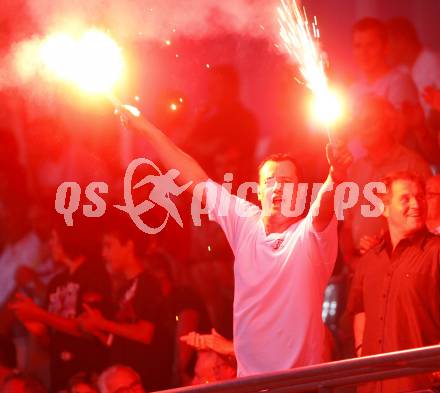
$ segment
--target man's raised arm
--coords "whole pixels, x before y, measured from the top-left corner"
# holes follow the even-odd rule
[[[346,146],[342,144],[336,145],[334,148],[330,143],[327,147],[327,158],[330,165],[330,171],[329,175],[321,189],[318,195],[317,201],[319,208],[319,212],[313,219],[313,225],[316,231],[320,232],[324,230],[335,215],[335,202],[334,204],[335,191],[338,184],[346,180],[347,170],[352,161],[352,156]],[[330,183],[333,183],[333,187],[330,188]]]
[[[176,169],[181,173],[175,181],[180,185],[184,185],[191,181],[194,183],[187,189],[192,192],[197,184],[208,180],[208,176],[199,164],[190,156],[177,147],[162,131],[157,128],[142,116],[136,117],[128,109],[122,108],[121,109],[129,127],[136,130],[146,137],[153,148],[158,155],[161,162],[168,169]]]

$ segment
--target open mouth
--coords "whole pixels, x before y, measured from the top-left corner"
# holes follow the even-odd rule
[[[283,198],[281,197],[275,197],[272,199],[272,203],[275,204],[281,204],[283,200]]]

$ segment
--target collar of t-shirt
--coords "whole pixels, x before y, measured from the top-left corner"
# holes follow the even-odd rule
[[[278,232],[273,232],[269,234],[266,233],[265,226],[261,218],[258,220],[259,232],[259,237],[262,242],[272,247],[275,251],[281,248],[291,233],[293,233],[302,220],[301,219],[293,223],[282,232],[276,233]]]

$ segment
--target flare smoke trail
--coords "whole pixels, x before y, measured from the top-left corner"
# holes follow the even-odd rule
[[[65,0],[4,0],[5,15],[9,14],[9,24],[12,36],[16,34],[15,27],[19,28],[22,24],[21,15],[28,19],[37,32],[32,38],[15,41],[0,65],[0,87],[11,86],[33,81],[41,73],[34,61],[37,48],[45,34],[64,29],[68,25],[80,23],[86,27],[95,26],[109,30],[115,39],[124,43],[145,40],[162,42],[184,36],[193,39],[202,39],[222,33],[233,33],[273,40],[276,35],[276,12],[277,0],[111,0],[81,0],[77,1]]]

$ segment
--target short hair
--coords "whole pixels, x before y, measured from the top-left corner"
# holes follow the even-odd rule
[[[410,20],[404,17],[397,17],[389,20],[386,24],[389,38],[399,38],[416,45],[421,45],[420,40],[414,25]]]
[[[23,383],[24,387],[24,391],[27,393],[47,393],[48,391],[41,381],[35,377],[22,372],[14,373],[7,376],[4,381],[2,386],[4,387],[7,383],[15,381],[19,381]]]
[[[258,166],[258,174],[259,176],[261,170],[266,163],[271,161],[274,162],[281,162],[286,161],[290,162],[294,165],[296,174],[299,181],[302,177],[302,172],[300,167],[297,161],[294,157],[289,154],[285,153],[276,153],[268,156],[262,160]]]
[[[113,375],[118,371],[122,371],[122,370],[133,374],[134,375],[141,381],[141,379],[138,373],[133,369],[128,366],[120,364],[116,364],[116,365],[111,366],[103,371],[98,378],[98,383],[99,392],[102,393],[108,393],[106,383],[107,379]]]
[[[68,382],[68,391],[71,392],[76,385],[83,384],[88,385],[95,389],[96,390],[97,389],[96,384],[96,376],[85,372],[79,372],[70,378]]]
[[[95,258],[100,255],[100,241],[96,228],[96,223],[91,218],[81,217],[75,217],[74,219],[73,226],[68,226],[63,222],[56,220],[53,225],[53,227],[57,235],[64,252],[69,258],[77,258],[81,256],[88,258]]]
[[[358,32],[363,32],[372,30],[377,33],[382,43],[386,44],[388,37],[387,29],[385,23],[380,20],[376,18],[371,17],[367,17],[361,19],[354,24],[352,29],[353,33]]]
[[[417,184],[421,189],[421,190],[425,191],[425,182],[421,176],[413,172],[409,171],[397,171],[388,174],[380,181],[385,184],[386,192],[379,195],[384,203],[388,203],[392,196],[392,187],[395,182],[400,180],[413,182]]]
[[[134,246],[134,251],[137,257],[141,258],[145,257],[146,252],[148,248],[149,237],[150,235],[146,234],[136,226],[126,213],[116,211],[107,213],[102,222],[103,224],[101,231],[102,235],[110,235],[116,237],[121,244],[127,244],[127,242],[132,241]]]

